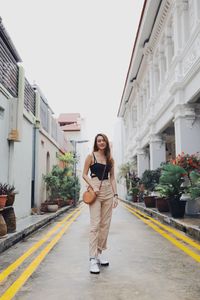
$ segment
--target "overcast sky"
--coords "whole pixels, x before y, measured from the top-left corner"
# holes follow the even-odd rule
[[[0,11],[3,23],[14,43],[23,61],[26,76],[30,83],[34,82],[38,84],[46,97],[50,106],[54,112],[56,117],[61,113],[68,112],[68,113],[79,112],[86,120],[88,132],[88,138],[92,140],[97,132],[104,132],[112,139],[114,125],[122,94],[135,37],[144,0],[42,0],[0,0]]]

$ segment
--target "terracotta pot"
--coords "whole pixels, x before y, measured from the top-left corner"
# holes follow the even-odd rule
[[[167,199],[168,198],[161,197],[157,197],[156,200],[156,208],[157,208],[159,212],[169,212],[169,205]]]
[[[7,196],[8,195],[0,195],[0,208],[4,208],[6,204]]]
[[[3,215],[0,213],[0,238],[6,235],[7,233],[7,226],[4,219]]]
[[[74,201],[73,199],[68,199],[65,201],[66,205],[72,205]]]
[[[46,202],[42,203],[41,202],[40,211],[43,212],[48,212],[48,203]]]
[[[147,208],[151,208],[156,207],[156,201],[155,196],[144,196],[144,201],[145,205]]]
[[[58,207],[62,207],[66,205],[64,200],[60,198],[59,198],[57,199],[56,200],[56,201],[58,205]]]
[[[132,202],[138,202],[138,196],[133,196],[132,200],[134,201]]]
[[[5,222],[7,226],[7,231],[8,233],[12,233],[16,231],[16,219],[14,211],[14,208],[12,207],[7,209],[6,208],[3,212],[3,215]]]

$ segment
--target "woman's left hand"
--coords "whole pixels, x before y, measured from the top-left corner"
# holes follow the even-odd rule
[[[113,199],[113,208],[116,208],[118,204],[118,197],[116,195]]]

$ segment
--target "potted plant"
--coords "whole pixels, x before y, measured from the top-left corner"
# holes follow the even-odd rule
[[[185,207],[186,201],[181,201],[181,197],[184,192],[184,186],[183,188],[182,184],[184,181],[184,177],[187,176],[187,173],[182,167],[169,163],[162,167],[161,174],[159,181],[159,183],[156,187],[156,189],[162,196],[166,197],[169,204],[170,211],[172,215],[172,217],[177,218],[181,218],[184,216],[185,212]]]
[[[196,170],[191,172],[190,171],[189,178],[190,182],[188,187],[186,196],[188,197],[186,205],[186,214],[189,215],[195,215],[199,214],[200,210],[200,172]]]
[[[187,200],[186,207],[186,214],[190,215],[194,215],[199,213],[199,200],[198,198],[200,194],[199,189],[200,191],[200,181],[199,177],[200,169],[200,158],[199,153],[192,154],[188,154],[183,152],[180,155],[179,153],[173,161],[172,159],[172,163],[181,167],[186,171],[187,175],[187,176],[184,177],[184,181],[182,185],[184,186],[185,190],[185,192],[181,197],[182,200]]]
[[[7,189],[6,191],[7,187],[7,184],[4,184],[0,183],[0,209],[5,207],[7,199]]]
[[[128,192],[132,195],[132,199],[130,199],[134,202],[137,202],[138,201],[139,187],[140,178],[138,177],[137,176],[133,170],[132,174],[131,172],[129,176],[130,182],[130,192]]]
[[[46,175],[43,175],[43,178],[46,184],[47,194],[48,192],[48,198],[46,202],[46,205],[48,209],[48,211],[53,212],[57,210],[58,208],[57,199],[60,198],[60,180],[59,175],[60,177],[60,171],[58,166],[53,166],[52,171]],[[44,207],[43,208],[44,210]]]
[[[153,196],[153,192],[155,191],[156,184],[158,184],[161,172],[161,170],[162,169],[158,168],[155,170],[145,170],[143,174],[141,179],[141,183],[143,184],[145,189],[144,200],[146,207],[155,207],[156,205],[156,199],[154,194]]]
[[[61,194],[62,196],[65,200],[67,205],[72,205],[74,202],[75,201],[79,200],[80,194],[80,187],[79,178],[72,175],[70,176],[66,176],[61,187]]]
[[[8,184],[6,188],[7,197],[6,206],[13,206],[15,200],[15,196],[17,193],[15,189],[15,186],[14,185],[10,185]]]
[[[126,162],[128,163],[121,164],[119,168],[118,175],[118,181],[124,180],[125,181],[126,189],[127,193],[126,198],[128,201],[132,201],[133,199],[133,193],[132,188],[135,186],[133,180],[134,182],[135,173],[135,169],[136,167],[135,162]]]

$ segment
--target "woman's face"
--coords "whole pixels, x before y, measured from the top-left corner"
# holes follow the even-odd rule
[[[97,139],[96,144],[97,142],[97,146],[99,150],[104,150],[106,147],[106,142],[103,137],[104,136],[98,136]]]

